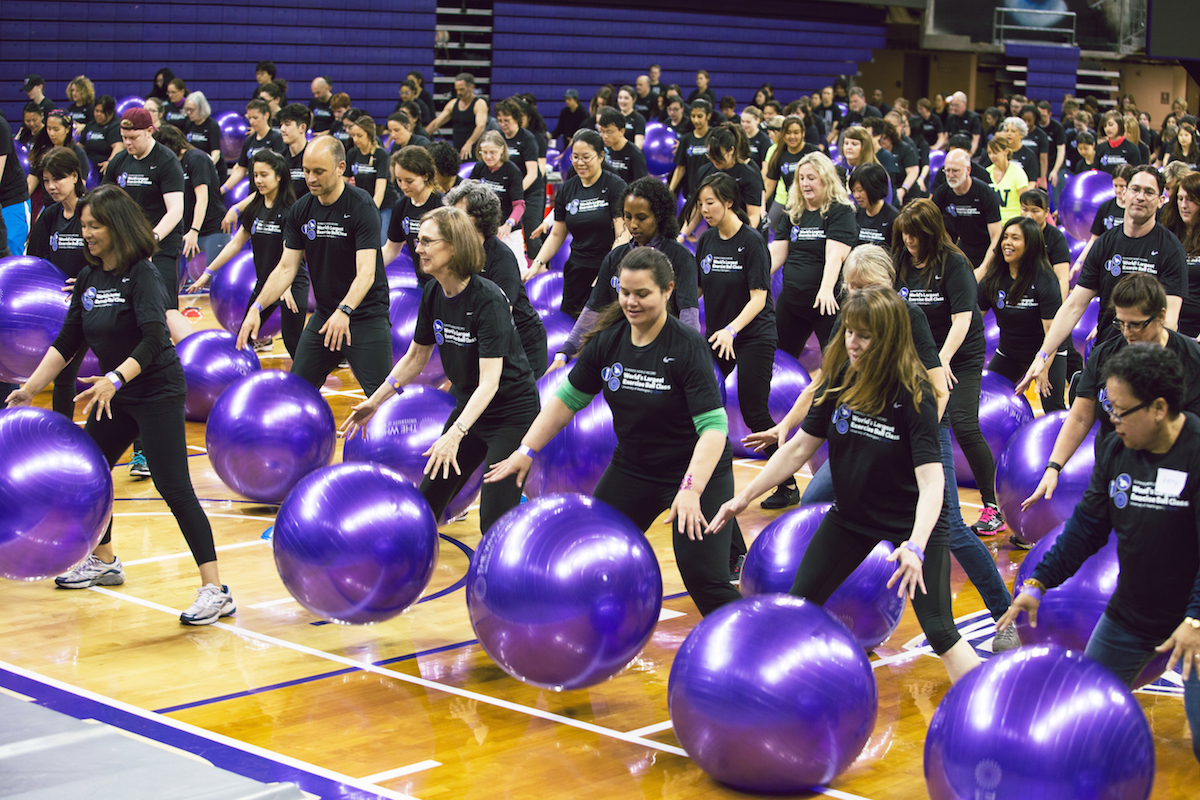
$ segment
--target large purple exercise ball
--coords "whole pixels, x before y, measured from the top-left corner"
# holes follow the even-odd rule
[[[245,250],[233,256],[213,277],[210,286],[210,305],[213,313],[220,325],[228,332],[237,335],[240,330],[257,284],[257,276],[252,252]],[[258,338],[268,338],[278,334],[281,328],[281,313],[278,308],[260,326]]]
[[[575,414],[571,420],[534,458],[532,467],[523,487],[526,496],[534,497],[563,492],[592,493],[613,457],[617,442],[610,409],[601,393],[586,407]],[[537,383],[542,408],[546,408],[557,390],[568,377],[570,370],[569,366],[542,377]]]
[[[228,386],[246,375],[261,370],[259,359],[252,348],[236,349],[236,337],[226,331],[206,330],[192,334],[177,345],[176,350],[183,369],[187,387],[185,406],[185,416],[189,421],[206,422],[213,405]]]
[[[867,656],[847,630],[820,607],[808,601],[784,595],[765,595],[728,603],[703,619],[692,631],[676,654],[669,678],[668,699],[671,721],[680,743],[699,767],[716,780],[747,793],[801,793],[835,778],[853,763],[865,746],[875,725],[879,691]]]
[[[1086,242],[1090,237],[1090,231],[1097,212],[1101,205],[1116,196],[1109,173],[1097,170],[1091,170],[1069,177],[1058,202],[1059,215],[1063,225],[1072,238]]]
[[[979,417],[980,430],[994,458],[1001,453],[1008,442],[1015,433],[1034,419],[1032,408],[1024,395],[1015,395],[1015,385],[1003,376],[986,371],[982,372]],[[954,456],[957,483],[961,487],[978,488],[969,463],[952,433],[952,448]]]
[[[0,383],[21,383],[32,375],[58,335],[66,318],[71,294],[63,291],[68,276],[48,261],[30,256],[10,256],[0,260]]]
[[[802,392],[811,382],[808,371],[795,359],[781,350],[776,350],[774,357],[768,401],[768,409],[773,421],[778,422],[788,413]],[[742,443],[742,439],[753,432],[743,420],[738,399],[738,370],[736,366],[724,380],[726,400],[725,407],[729,430],[728,434],[735,457],[764,459],[767,454],[754,451]]]
[[[377,464],[339,464],[322,468],[306,476],[290,493],[278,511],[272,543],[276,565],[287,590],[303,607],[322,617],[346,624],[367,624],[381,622],[402,613],[420,598],[436,569],[439,543],[437,525],[427,503],[414,486],[399,474]]]
[[[647,168],[652,175],[659,177],[669,176],[674,169],[675,165],[674,161],[675,151],[678,141],[673,131],[665,125],[660,123],[647,123],[643,147]]]
[[[105,532],[111,517],[114,494],[110,467],[99,448],[87,434],[67,418],[46,408],[26,407],[0,410],[0,508],[5,509],[0,522],[0,576],[15,580],[38,580],[68,572],[91,554]]]
[[[607,680],[625,668],[638,654],[652,635],[662,607],[662,580],[657,558],[645,537],[623,513],[593,498],[577,494],[557,494],[535,499],[505,513],[488,532],[471,561],[466,581],[468,610],[473,628],[486,653],[512,677],[535,686],[557,690],[584,688]]]
[[[530,279],[525,285],[526,294],[534,310],[542,317],[552,312],[561,312],[564,281],[563,272],[551,270],[540,274]]]
[[[394,288],[389,290],[389,317],[391,325],[392,356],[393,364],[398,363],[408,350],[411,344],[420,308],[421,290],[417,288]],[[441,362],[439,349],[435,343],[431,352],[429,361],[414,382],[438,387],[446,378]]]
[[[300,377],[277,370],[255,372],[235,382],[218,399],[210,413],[206,428],[206,449],[215,472],[233,490],[249,499],[265,503],[280,503],[302,477],[331,462],[335,447],[335,423],[332,411],[317,389]]]

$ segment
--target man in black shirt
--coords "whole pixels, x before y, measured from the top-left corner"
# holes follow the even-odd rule
[[[1000,631],[1012,623],[1020,612],[1028,612],[1030,624],[1035,625],[1042,596],[1074,575],[1084,562],[1108,542],[1110,530],[1116,534],[1119,575],[1114,593],[1087,643],[1086,655],[1109,668],[1130,687],[1156,652],[1171,652],[1168,671],[1181,661],[1185,693],[1185,709],[1192,732],[1194,753],[1200,760],[1200,593],[1198,541],[1200,537],[1200,420],[1182,410],[1184,375],[1178,359],[1171,351],[1153,344],[1132,344],[1107,362],[1105,410],[1117,429],[1100,447],[1089,486],[1058,539],[1043,557],[998,625]]]
[[[38,105],[42,113],[43,117],[55,108],[55,103],[44,95],[44,81],[40,75],[32,74],[25,78],[21,88],[21,91],[27,94],[30,102]]]
[[[379,246],[381,221],[371,196],[362,189],[344,184],[345,149],[335,137],[318,137],[306,148],[303,167],[310,194],[293,205],[284,222],[285,252],[245,317],[238,335],[239,350],[259,331],[261,309],[276,301],[289,290],[303,259],[309,268],[316,305],[300,339],[291,371],[319,388],[344,357],[368,397],[382,384],[393,365],[388,307],[388,289]]]
[[[941,120],[933,111],[931,102],[926,98],[920,98],[916,103],[917,115],[911,118],[910,125],[915,134],[925,141],[929,149],[943,150],[947,149],[948,139]]]
[[[947,231],[963,251],[975,269],[977,279],[986,272],[1001,232],[1000,212],[996,193],[988,184],[970,176],[970,161],[964,150],[954,149],[947,156],[942,171],[947,181],[933,190],[932,199],[942,212]]]
[[[588,115],[587,110],[580,105],[578,91],[574,88],[565,90],[564,99],[564,108],[560,112],[556,126],[551,133],[551,139],[556,142],[561,136],[568,145],[574,134],[581,126]]]
[[[333,124],[333,113],[330,107],[332,96],[331,82],[329,78],[323,76],[319,76],[313,79],[310,88],[314,99],[307,105],[313,116],[313,124],[312,129],[315,134],[327,133]]]
[[[475,94],[475,79],[471,74],[466,72],[456,75],[454,83],[455,97],[450,100],[440,114],[425,126],[426,132],[432,137],[445,122],[451,122],[453,143],[462,160],[473,160],[475,144],[486,130],[488,119],[488,104],[485,99]]]
[[[841,118],[840,129],[845,130],[856,125],[862,125],[864,119],[868,117],[881,117],[879,111],[866,103],[863,90],[859,87],[854,87],[849,92],[847,104],[848,112]]]
[[[1049,183],[1055,188],[1055,201],[1058,197],[1059,175],[1064,166],[1066,155],[1066,133],[1063,125],[1051,116],[1052,107],[1049,101],[1042,100],[1037,103],[1038,117],[1038,124],[1040,128],[1047,136],[1050,142],[1050,165],[1048,175]]]
[[[606,160],[614,173],[628,184],[648,174],[645,158],[641,150],[626,138],[624,125],[625,121],[619,110],[611,108],[603,108],[598,117],[598,129],[606,148]]]
[[[636,80],[635,87],[634,110],[641,114],[647,120],[655,119],[659,113],[659,96],[651,91],[650,78],[646,75],[640,75]]]
[[[945,124],[945,129],[948,137],[960,132],[969,134],[972,138],[971,148],[969,154],[973,157],[978,151],[980,139],[982,132],[982,123],[979,115],[967,109],[967,95],[960,91],[951,95],[948,101],[948,108],[949,112]]]

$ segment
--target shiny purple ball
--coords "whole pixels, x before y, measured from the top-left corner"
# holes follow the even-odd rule
[[[71,294],[62,290],[68,277],[48,261],[30,256],[10,256],[0,260],[0,383],[20,383],[31,376],[56,338],[66,318]]]
[[[1060,219],[1070,236],[1077,240],[1086,242],[1090,237],[1090,230],[1100,206],[1115,195],[1111,177],[1108,173],[1097,170],[1091,170],[1069,177],[1061,195],[1058,206]]]
[[[222,393],[233,383],[243,377],[261,369],[260,361],[252,348],[236,350],[236,336],[225,331],[206,330],[192,334],[177,345],[176,350],[183,369],[187,387],[185,414],[188,420],[198,422],[206,421],[213,406]]]
[[[1034,419],[1032,408],[1024,395],[1015,395],[1015,385],[1002,375],[984,370],[982,374],[979,416],[980,430],[995,459],[1015,433]],[[978,488],[969,463],[952,433],[951,438],[954,457],[957,483],[960,487]]]
[[[257,284],[257,275],[252,252],[245,250],[237,254],[215,273],[210,284],[210,307],[219,324],[228,332],[236,335],[240,330]],[[261,324],[258,338],[268,338],[278,334],[281,328],[281,314],[278,309]]]
[[[539,497],[553,493],[574,492],[591,495],[611,460],[617,443],[610,409],[602,395],[596,397],[587,407],[575,414],[571,421],[537,454],[523,488],[528,497]],[[537,381],[542,408],[545,408],[571,371],[569,366],[549,374]]]

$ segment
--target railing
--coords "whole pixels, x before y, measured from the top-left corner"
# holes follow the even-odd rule
[[[1076,16],[1075,12],[1065,12],[999,7],[994,9],[993,22],[993,44],[999,45],[1009,42],[1031,42],[1051,44],[1063,44],[1075,46]],[[1043,21],[1045,25],[1028,24]]]

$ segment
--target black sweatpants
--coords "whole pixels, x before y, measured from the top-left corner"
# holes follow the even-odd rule
[[[740,529],[735,518],[718,532],[694,542],[675,525],[672,538],[676,562],[685,586],[702,615],[706,615],[727,603],[740,599],[742,594],[729,582],[729,560],[731,536],[736,532],[740,539]],[[679,489],[680,475],[670,481],[635,474],[610,463],[594,491],[594,497],[613,506],[627,515],[639,529],[646,531],[660,514],[671,506]],[[734,481],[731,461],[721,458],[700,499],[702,512],[706,519],[712,519],[722,504],[734,496]]]
[[[157,252],[150,260],[158,272],[166,293],[166,310],[179,310],[178,300],[180,275],[179,260],[178,254],[174,255],[165,255]]]
[[[822,350],[833,333],[837,315],[822,315],[819,308],[812,307],[813,298],[802,297],[796,292],[785,287],[777,298],[775,310],[778,347],[795,358],[799,357],[811,335],[815,332]]]
[[[542,223],[545,217],[547,195],[544,184],[542,190],[527,193],[525,197],[525,210],[521,220],[523,236],[526,244],[526,251],[531,257],[538,254],[545,237],[532,238],[529,234]]]
[[[823,605],[863,561],[881,539],[864,535],[846,527],[827,515],[810,541],[799,567],[790,593]],[[941,656],[957,643],[961,637],[954,624],[950,587],[950,567],[949,546],[930,543],[926,549],[922,573],[928,593],[922,595],[919,586],[912,601],[913,607],[923,630],[935,652]]]
[[[952,370],[958,382],[951,391],[946,410],[946,417],[957,441],[970,466],[984,503],[996,505],[994,486],[995,460],[989,446],[981,433],[979,422],[979,410],[981,387],[982,358],[970,360],[966,365],[952,365]]]
[[[188,468],[185,426],[184,400],[183,396],[172,400],[148,402],[144,404],[111,402],[112,420],[106,417],[96,420],[94,411],[89,417],[85,430],[100,448],[111,468],[139,434],[155,487],[174,515],[198,565],[217,560],[211,526],[194,493]],[[100,544],[111,543],[112,526],[111,522]]]
[[[390,322],[385,315],[372,320],[352,321],[350,327],[350,344],[343,343],[341,350],[331,350],[324,345],[324,335],[319,333],[327,318],[316,311],[310,318],[300,337],[293,360],[291,371],[319,389],[332,370],[344,359],[348,362],[355,377],[368,397],[385,381],[393,366]]]
[[[540,379],[548,367],[548,343],[547,336],[544,326],[540,323],[526,325],[524,330],[519,332],[521,343],[534,376],[535,380]]]
[[[1041,404],[1046,413],[1066,409],[1065,397],[1068,361],[1066,351],[1059,351],[1051,363],[1049,370],[1051,394],[1047,396],[1041,396]],[[1010,380],[1015,384],[1022,380],[1034,356],[1025,359],[1022,355],[1010,356],[997,351],[987,365],[988,372],[995,372]]]
[[[506,416],[501,424],[486,416],[475,423],[460,443],[456,457],[462,474],[455,474],[452,467],[447,478],[442,480],[442,470],[437,470],[436,477],[424,476],[419,489],[433,510],[436,519],[440,520],[448,505],[460,492],[470,477],[481,464],[491,465],[504,460],[519,447],[522,439],[538,414],[538,409],[534,408],[530,413]],[[484,483],[481,490],[480,511],[481,533],[486,533],[503,514],[520,504],[521,492],[515,475],[496,483]],[[443,434],[457,420],[464,406],[459,404],[452,412],[443,429]]]
[[[54,411],[63,415],[70,419],[74,418],[75,403],[74,398],[77,393],[76,380],[88,347],[84,344],[74,357],[70,359],[54,380],[52,395],[52,407]]]
[[[260,315],[260,328],[264,325],[277,308],[281,315],[281,332],[287,352],[295,360],[299,340],[304,330],[307,313],[309,278],[306,270],[302,266],[298,271],[289,290],[297,306],[297,311],[293,312],[280,300],[264,308]],[[265,278],[259,278],[247,304],[243,317],[261,292],[265,283]]]
[[[592,286],[597,278],[599,269],[599,264],[592,266],[579,264],[577,260],[572,257],[567,262],[564,268],[564,283],[561,310],[574,319],[578,319],[580,314],[591,294]]]

